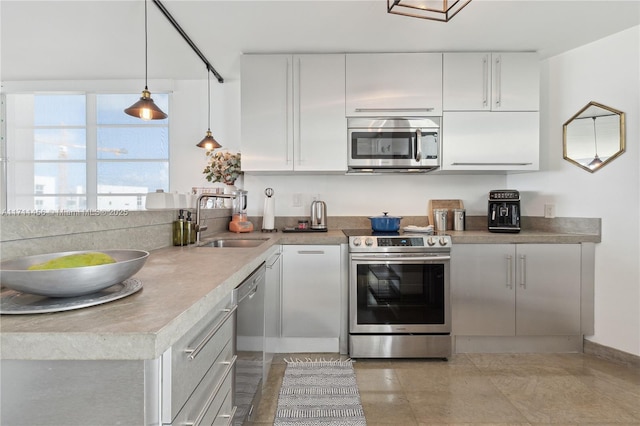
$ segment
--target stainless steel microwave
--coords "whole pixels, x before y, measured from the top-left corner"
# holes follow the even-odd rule
[[[397,117],[381,118],[359,118],[348,118],[348,168],[350,172],[424,172],[436,169],[440,166],[440,117],[418,118],[401,118]]]

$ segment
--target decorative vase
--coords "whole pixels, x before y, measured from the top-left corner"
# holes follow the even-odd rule
[[[225,184],[223,192],[225,193],[223,194],[231,194],[237,190],[237,187],[233,184]],[[227,208],[232,208],[233,206],[233,199],[229,198],[225,198],[224,203],[224,207]]]

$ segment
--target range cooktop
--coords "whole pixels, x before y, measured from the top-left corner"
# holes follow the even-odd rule
[[[437,236],[429,235],[424,235],[401,231],[393,232],[374,232],[370,229],[346,229],[342,231],[349,238],[349,246],[350,252],[380,251],[384,252],[391,251],[424,252],[435,251],[440,252],[445,251],[449,251],[451,246],[451,237],[447,235],[441,235]]]

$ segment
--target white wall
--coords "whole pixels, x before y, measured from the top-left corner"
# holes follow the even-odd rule
[[[562,217],[602,217],[602,242],[596,245],[595,296],[595,335],[587,338],[597,343],[640,356],[640,225],[640,160],[638,144],[640,134],[638,120],[640,116],[640,27],[636,27],[549,59],[542,63],[541,128],[541,166],[542,172],[508,176],[507,185],[536,195],[523,198],[523,213],[540,216],[545,203],[555,203],[556,215]],[[590,101],[595,101],[625,112],[627,149],[624,154],[592,175],[562,159],[562,124]]]

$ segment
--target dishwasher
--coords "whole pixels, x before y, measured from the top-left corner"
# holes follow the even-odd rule
[[[234,404],[238,407],[233,421],[234,425],[241,425],[252,420],[252,416],[260,401],[262,395],[263,375],[265,364],[265,289],[266,266],[264,262],[246,279],[234,290],[234,297],[237,303],[236,342],[236,352],[237,356],[234,386]]]

